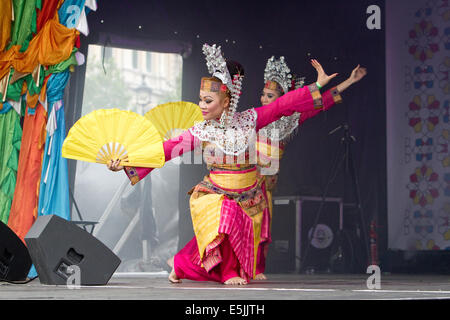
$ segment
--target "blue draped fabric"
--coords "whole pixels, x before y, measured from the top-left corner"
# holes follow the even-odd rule
[[[49,79],[47,85],[47,98],[49,107],[48,114],[50,123],[47,128],[47,134],[42,164],[42,169],[40,183],[38,210],[38,216],[53,214],[63,218],[67,220],[71,220],[70,209],[68,175],[67,159],[61,156],[62,145],[66,136],[64,107],[63,98],[66,85],[70,76],[69,71],[52,74]],[[37,277],[37,273],[33,264],[28,275],[29,278]]]
[[[50,77],[47,84],[47,100],[49,104],[50,104],[59,100],[62,100],[64,95],[64,90],[70,77],[70,72],[66,69],[65,71],[58,73],[53,73]],[[48,111],[50,115],[51,110],[48,110]]]
[[[52,214],[57,215],[67,220],[70,220],[69,190],[68,181],[68,177],[67,160],[61,156],[61,151],[65,136],[64,106],[62,105],[56,113],[56,119],[58,127],[52,136],[47,137],[42,166],[42,171],[40,187],[38,211],[38,216]],[[49,153],[49,147],[51,149]]]
[[[0,108],[0,114],[7,113],[12,107],[12,105],[8,102],[4,101],[6,102],[3,102],[3,106],[1,110]]]

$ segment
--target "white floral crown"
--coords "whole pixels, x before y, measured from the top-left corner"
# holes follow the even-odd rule
[[[278,61],[273,55],[267,62],[264,74],[264,79],[265,83],[268,81],[274,81],[278,83],[281,87],[285,93],[289,92],[288,91],[291,86],[291,82],[292,75],[290,74],[290,70],[284,60],[282,55]]]
[[[202,49],[206,59],[206,64],[209,72],[212,76],[217,78],[221,80],[223,84],[227,87],[231,94],[230,106],[229,107],[228,112],[223,112],[220,119],[220,123],[222,127],[226,127],[229,122],[233,119],[241,93],[243,75],[235,74],[232,79],[227,66],[226,61],[222,54],[220,46],[204,44]]]

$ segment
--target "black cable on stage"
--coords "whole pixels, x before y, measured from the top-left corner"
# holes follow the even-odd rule
[[[28,280],[20,281],[16,281],[4,279],[0,279],[0,282],[4,282],[12,284],[26,284],[36,279],[37,278],[39,277],[37,276],[35,276],[35,277],[27,279]]]

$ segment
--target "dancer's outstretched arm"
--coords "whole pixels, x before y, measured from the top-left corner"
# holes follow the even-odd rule
[[[367,68],[362,67],[358,64],[352,71],[349,77],[345,80],[336,86],[340,94],[353,84],[361,80],[367,73]],[[338,72],[328,76],[325,72],[321,64],[317,60],[313,59],[311,61],[312,66],[316,69],[317,73],[317,83],[322,87],[324,86],[323,83],[327,84],[329,81],[338,75]]]
[[[337,88],[339,92],[343,92],[345,90],[353,84],[359,81],[367,74],[367,70],[359,65],[352,70],[351,74],[348,79],[345,80],[339,84],[338,84]]]
[[[349,77],[345,80],[334,87],[321,94],[322,98],[323,108],[318,110],[308,111],[302,113],[299,120],[299,125],[308,119],[313,117],[319,113],[327,110],[336,104],[341,102],[343,98],[339,95],[353,84],[359,81],[367,74],[367,70],[359,65],[353,69]],[[316,60],[312,58],[311,63],[316,70],[318,76],[317,83],[322,79],[326,78],[330,80],[335,77],[336,73],[330,76],[327,76],[323,69],[322,65]]]

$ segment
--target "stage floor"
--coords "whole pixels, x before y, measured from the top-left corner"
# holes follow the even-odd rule
[[[265,281],[253,281],[249,284],[244,286],[228,286],[211,282],[196,282],[185,280],[179,284],[172,284],[168,282],[166,272],[158,273],[128,274],[124,273],[116,274],[112,277],[107,285],[97,286],[82,286],[77,289],[71,289],[66,286],[44,285],[40,283],[38,278],[25,284],[0,283],[0,300],[128,300],[194,300],[198,301],[211,300],[327,300],[366,300],[379,299],[386,300],[443,299],[450,299],[450,275],[381,274],[380,289],[368,289],[367,284],[368,274],[317,274],[313,275],[299,274],[278,274],[268,275],[269,279]]]

